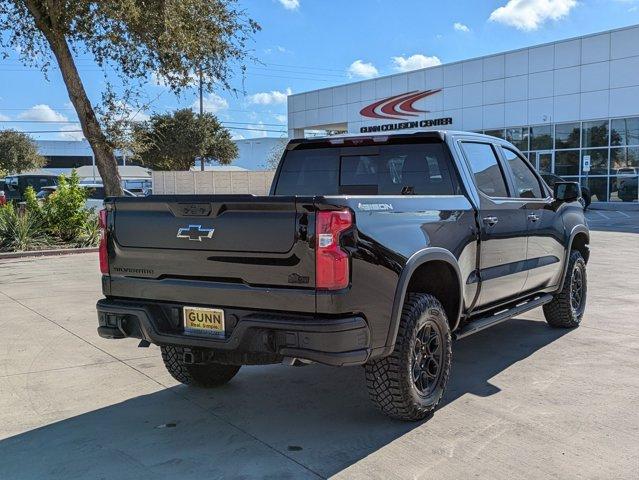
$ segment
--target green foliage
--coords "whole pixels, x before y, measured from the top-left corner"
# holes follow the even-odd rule
[[[42,167],[45,163],[45,159],[38,154],[36,145],[32,139],[26,134],[12,130],[0,131],[0,172],[15,173],[36,169]]]
[[[87,196],[87,190],[79,185],[79,178],[77,174],[74,170],[68,180],[64,175],[59,176],[58,186],[55,192],[48,196],[43,205],[42,212],[47,226],[47,230],[53,235],[65,242],[71,242],[78,238],[83,230],[85,223],[87,222],[91,212],[85,209],[85,204]]]
[[[145,165],[157,170],[189,170],[197,157],[217,160],[221,164],[229,164],[237,157],[238,151],[228,130],[222,126],[214,115],[209,113],[197,116],[191,109],[182,109],[169,114],[153,114],[149,121],[136,126],[134,130],[134,150],[137,158]]]
[[[236,0],[183,0],[177,1],[155,0],[136,1],[128,0],[66,0],[62,3],[48,0],[32,0],[28,1],[0,0],[0,29],[4,34],[0,39],[0,47],[17,52],[25,64],[47,67],[51,57],[49,39],[60,33],[73,50],[89,53],[99,66],[114,69],[123,78],[146,79],[150,72],[156,72],[163,82],[174,91],[178,91],[192,83],[192,73],[200,67],[207,72],[206,86],[212,88],[214,84],[230,88],[229,81],[235,63],[246,58],[249,39],[261,28],[256,22],[248,18]]]
[[[37,249],[49,244],[50,240],[47,236],[40,216],[27,210],[20,212],[14,208],[12,204],[8,204],[0,208],[0,250],[7,251],[24,251]]]
[[[32,186],[28,186],[25,191],[24,195],[25,201],[25,206],[28,211],[36,215],[42,215],[42,206],[38,201],[36,193]]]
[[[98,215],[92,212],[88,217],[86,221],[82,226],[77,242],[77,247],[94,247],[98,245],[100,240],[101,234],[99,223]]]

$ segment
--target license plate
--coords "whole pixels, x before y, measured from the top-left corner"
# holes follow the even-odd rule
[[[191,307],[183,307],[184,327],[186,333],[214,335],[219,336],[223,336],[225,331],[224,312],[222,309]]]

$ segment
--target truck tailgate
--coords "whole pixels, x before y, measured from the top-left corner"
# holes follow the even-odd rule
[[[208,251],[284,253],[290,250],[295,240],[296,216],[295,201],[274,201],[251,196],[227,201],[216,200],[209,202],[204,202],[200,199],[191,202],[173,199],[116,203],[116,220],[115,237],[117,243],[123,247],[148,248],[180,250],[204,250]]]
[[[271,288],[304,289],[312,291],[314,287],[314,253],[308,242],[307,227],[312,210],[312,202],[301,203],[294,197],[258,197],[249,195],[173,196],[167,195],[142,198],[120,198],[106,202],[111,211],[110,244],[113,250],[110,260],[112,295],[148,298],[154,292],[170,290],[170,285],[192,285],[194,291],[208,291],[207,287],[225,285],[220,291],[242,290],[247,296],[253,288],[257,297]],[[308,309],[314,308],[314,300],[309,300]],[[203,297],[201,303],[208,303],[209,299]]]

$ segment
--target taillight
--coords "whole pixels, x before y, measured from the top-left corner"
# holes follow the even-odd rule
[[[106,209],[99,210],[99,226],[101,233],[100,241],[99,246],[99,257],[100,269],[101,273],[105,275],[109,275],[109,267],[107,247],[107,215],[108,213]]]
[[[347,209],[342,211],[319,211],[316,216],[316,289],[336,290],[346,288],[349,283],[349,260],[348,253],[341,248],[339,244],[340,233],[352,226],[352,215]]]

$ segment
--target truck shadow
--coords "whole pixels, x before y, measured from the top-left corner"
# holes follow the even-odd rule
[[[297,368],[278,366],[245,367],[231,383],[214,391],[178,386],[135,398],[24,433],[0,442],[0,478],[118,478],[199,478],[308,478],[327,477],[340,471],[415,429],[428,434],[429,422],[407,423],[390,420],[377,412],[368,400],[361,367],[339,369],[315,365]],[[463,395],[491,396],[501,391],[490,379],[558,339],[568,331],[549,329],[543,321],[515,319],[455,343],[453,371],[448,390],[437,415],[442,415]]]

